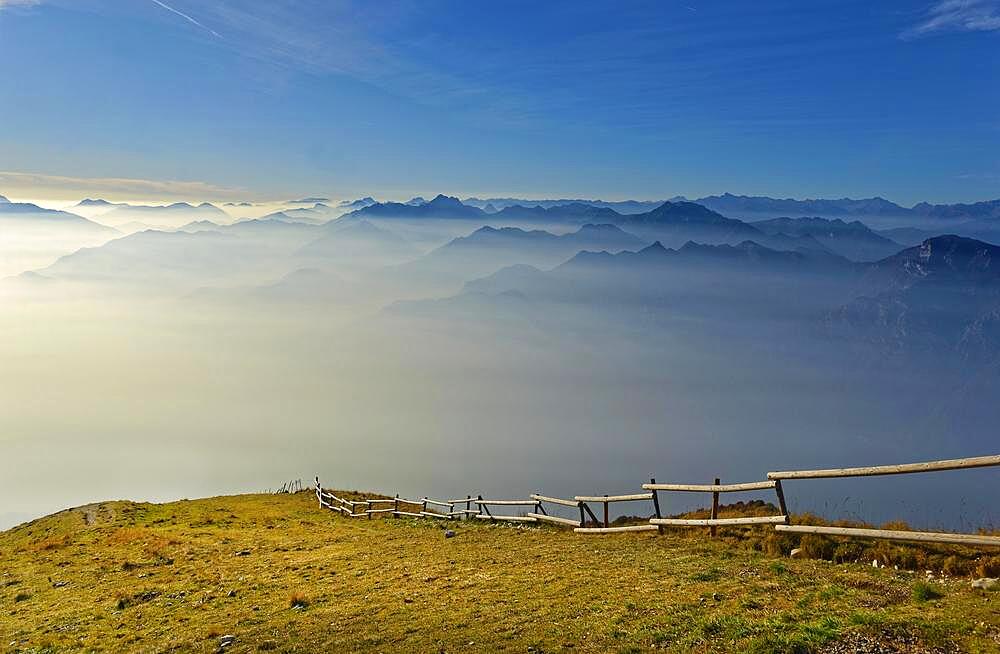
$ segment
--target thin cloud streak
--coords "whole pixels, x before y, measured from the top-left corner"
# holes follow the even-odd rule
[[[113,199],[141,199],[160,198],[243,199],[246,194],[245,189],[220,186],[199,181],[152,180],[131,178],[96,178],[50,175],[9,171],[0,171],[0,187],[12,195],[53,194],[66,198],[77,197],[91,193],[107,195]]]
[[[204,25],[194,18],[166,4],[160,0],[151,0],[157,5],[183,18],[189,22],[202,29],[207,31],[217,38],[222,39],[223,37],[218,33],[212,29]]]
[[[40,4],[41,0],[0,0],[0,10],[10,7],[28,7]]]
[[[911,40],[941,32],[962,32],[995,31],[1000,30],[1000,4],[992,0],[943,0],[928,8],[924,21],[900,33],[900,39]]]

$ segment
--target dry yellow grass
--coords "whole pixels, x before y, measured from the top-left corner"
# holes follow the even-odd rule
[[[225,635],[236,637],[224,651],[383,652],[719,651],[782,652],[834,651],[844,639],[861,638],[899,646],[902,651],[1000,652],[1000,593],[979,593],[964,580],[936,584],[932,592],[916,587],[918,575],[863,565],[787,559],[751,550],[744,541],[648,534],[585,538],[560,529],[398,519],[356,520],[319,510],[311,493],[293,495],[245,495],[156,505],[116,502],[70,510],[0,534],[0,650],[9,652],[86,651],[218,651]],[[443,538],[444,526],[457,530],[455,538]]]

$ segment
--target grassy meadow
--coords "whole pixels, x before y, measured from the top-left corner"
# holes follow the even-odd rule
[[[708,540],[704,530],[584,537],[560,528],[405,519],[351,519],[320,510],[312,492],[289,495],[245,495],[156,504],[109,502],[67,510],[0,534],[0,652],[104,651],[167,652],[649,652],[1000,652],[1000,593],[971,589],[968,576],[936,575],[929,583],[923,570],[895,570],[893,560],[957,566],[972,577],[997,562],[990,554],[905,548],[885,549],[886,568],[872,568],[869,550],[854,549],[859,562],[788,558],[787,549],[798,545],[834,559],[850,542],[777,540],[765,530]],[[445,527],[457,533],[445,539]]]

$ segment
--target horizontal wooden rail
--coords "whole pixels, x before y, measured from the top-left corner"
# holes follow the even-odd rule
[[[578,520],[569,519],[558,516],[552,516],[545,514],[533,513],[529,513],[526,515],[539,521],[548,522],[555,524],[578,527],[581,526],[581,522]]]
[[[479,500],[473,500],[471,503],[482,506],[536,506],[537,502],[534,500],[490,500],[483,499]]]
[[[721,484],[717,485],[711,484],[704,485],[690,484],[662,484],[658,483],[643,484],[642,489],[661,491],[704,492],[737,492],[772,489],[777,485],[774,480],[732,484]]]
[[[396,498],[399,504],[405,504],[415,506],[423,506],[423,500],[412,500],[401,498]]]
[[[436,518],[439,519],[450,519],[450,514],[446,514],[438,513],[434,512],[422,511],[420,515],[424,517]]]
[[[697,526],[731,526],[765,524],[780,524],[786,522],[786,516],[780,515],[776,516],[760,516],[752,517],[692,519],[654,518],[649,521],[651,525],[696,527]]]
[[[449,516],[474,515],[477,515],[481,512],[474,510],[456,510],[448,513]]]
[[[388,508],[386,509],[370,509],[365,512],[367,514],[391,513],[395,512],[393,508]]]
[[[861,467],[768,472],[768,479],[776,480],[791,479],[805,479],[885,475],[928,472],[994,466],[1000,465],[1000,454],[987,456],[906,464]]]
[[[633,532],[658,531],[658,527],[653,525],[643,524],[645,525],[634,525],[615,527],[600,527],[596,528],[582,527],[578,527],[574,529],[574,533],[585,534],[607,534]]]
[[[430,498],[424,498],[423,501],[427,504],[429,504],[446,508],[452,508],[453,503],[429,499]]]
[[[632,501],[649,500],[653,497],[651,493],[642,493],[640,494],[605,496],[575,496],[575,500],[579,502],[597,502],[601,503],[608,502],[617,502]]]
[[[965,534],[934,532],[924,532],[891,530],[804,525],[780,525],[775,525],[775,529],[782,532],[803,533],[827,535],[919,542],[931,542],[964,545],[975,545],[1000,546],[1000,536],[992,536],[976,534]]]
[[[535,518],[526,516],[512,516],[496,515],[476,514],[475,517],[479,519],[518,522],[536,522]]]
[[[574,500],[569,500],[540,495],[538,494],[531,494],[529,497],[534,500],[541,502],[544,502],[562,505],[572,507],[578,507],[580,501]]]
[[[366,501],[370,504],[395,504],[396,500],[391,498],[385,499],[377,498],[379,499],[369,499]]]

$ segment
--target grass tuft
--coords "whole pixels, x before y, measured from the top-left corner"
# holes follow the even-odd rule
[[[944,597],[944,593],[940,586],[923,581],[918,581],[913,584],[911,595],[914,601],[919,602],[925,602],[938,599]]]
[[[310,605],[310,599],[303,591],[295,591],[290,595],[289,602],[290,607],[294,609],[304,609]]]

